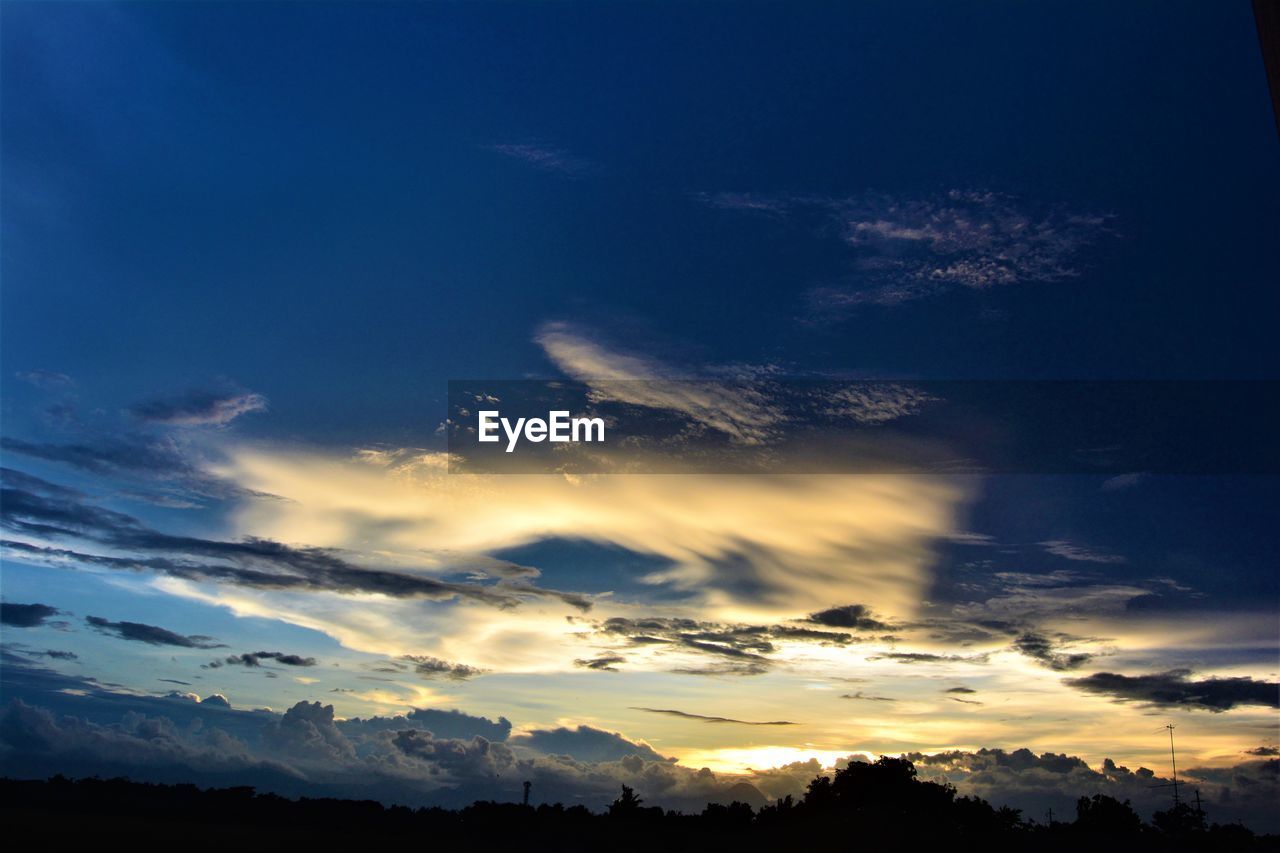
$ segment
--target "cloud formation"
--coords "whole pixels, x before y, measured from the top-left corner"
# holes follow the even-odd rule
[[[405,655],[402,659],[413,664],[414,672],[419,675],[427,678],[442,677],[454,680],[466,680],[484,673],[484,669],[425,655]]]
[[[545,323],[534,338],[549,358],[568,376],[589,386],[594,398],[677,413],[743,444],[759,444],[772,437],[784,414],[762,387],[752,382],[715,380],[694,376],[648,357],[622,353],[604,346],[567,323]]]
[[[44,624],[50,619],[61,614],[60,610],[51,606],[39,603],[26,604],[7,602],[0,602],[0,624],[16,627],[28,628],[37,627]]]
[[[791,726],[798,724],[790,721],[747,721],[731,718],[704,715],[686,712],[674,709],[662,709],[639,707],[633,709],[651,713],[664,715],[716,724],[731,724],[751,726]]]
[[[193,390],[178,396],[156,399],[134,405],[130,410],[134,416],[145,422],[170,426],[221,426],[246,413],[265,410],[268,402],[263,395],[250,392],[223,393],[201,390]]]
[[[1083,691],[1112,697],[1121,702],[1133,701],[1160,707],[1186,707],[1221,712],[1243,705],[1257,705],[1275,708],[1280,706],[1280,683],[1262,681],[1249,677],[1212,677],[1196,680],[1191,678],[1192,672],[1186,669],[1175,669],[1164,672],[1134,676],[1103,672],[1066,681],[1069,685]]]
[[[561,148],[535,142],[489,144],[488,149],[543,171],[555,173],[571,178],[582,178],[598,170],[598,166],[591,161],[573,154]]]
[[[85,618],[85,622],[96,631],[122,639],[154,645],[164,645],[186,648],[205,649],[225,647],[211,637],[200,635],[185,636],[157,626],[128,621],[111,621],[102,617],[90,615]]]

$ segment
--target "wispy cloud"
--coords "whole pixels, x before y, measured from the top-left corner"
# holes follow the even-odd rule
[[[544,171],[556,173],[571,178],[581,178],[598,171],[600,166],[592,161],[555,146],[537,142],[513,142],[488,145],[487,149]]]
[[[711,716],[686,712],[674,709],[662,709],[642,707],[634,707],[633,710],[638,710],[650,713],[664,715],[716,724],[731,724],[753,726],[793,726],[798,724],[791,721],[748,721],[718,716]]]
[[[756,444],[768,439],[784,416],[764,390],[749,382],[728,382],[697,377],[648,357],[628,354],[608,348],[566,323],[546,323],[534,338],[550,359],[567,375],[588,385],[596,398],[679,413],[706,427],[719,431],[742,443]]]
[[[76,383],[71,377],[63,373],[42,369],[34,369],[15,372],[14,376],[20,380],[40,388],[49,389],[63,389],[74,388]]]
[[[221,426],[246,413],[266,410],[268,402],[263,395],[250,392],[223,393],[201,390],[192,390],[178,396],[155,399],[135,405],[129,410],[139,419],[150,423],[173,426]]]
[[[122,639],[154,645],[162,645],[198,649],[224,648],[224,644],[218,643],[214,638],[202,635],[182,635],[161,627],[129,621],[112,621],[102,617],[89,615],[84,621],[96,631]]]
[[[818,236],[838,238],[848,250],[848,273],[834,283],[816,285],[807,292],[811,320],[829,319],[859,306],[897,306],[956,288],[979,290],[1026,283],[1062,281],[1081,275],[1083,251],[1111,230],[1111,215],[1074,212],[1059,205],[1034,204],[1008,195],[985,190],[955,189],[930,196],[903,196],[885,193],[869,193],[849,197],[731,192],[701,193],[694,196],[712,208],[808,220]]]
[[[1069,541],[1059,539],[1044,541],[1039,543],[1047,553],[1072,561],[1108,564],[1117,564],[1126,562],[1125,557],[1102,552],[1078,545]]]

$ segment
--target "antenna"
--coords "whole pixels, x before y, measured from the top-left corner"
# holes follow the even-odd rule
[[[1176,727],[1172,724],[1166,724],[1163,728],[1168,730],[1170,741],[1170,746],[1172,769],[1172,782],[1153,786],[1153,788],[1166,787],[1172,787],[1175,807],[1180,805],[1179,786],[1179,782],[1177,778],[1176,761],[1176,754],[1174,748],[1173,730]]]

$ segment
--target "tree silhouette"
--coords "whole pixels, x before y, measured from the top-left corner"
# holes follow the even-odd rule
[[[426,837],[437,848],[474,850],[551,849],[584,853],[605,850],[671,853],[728,849],[741,853],[795,848],[889,850],[905,847],[964,851],[1033,850],[1042,853],[1118,850],[1133,853],[1173,850],[1188,853],[1249,853],[1280,848],[1276,836],[1259,837],[1241,825],[1207,825],[1202,811],[1183,804],[1155,814],[1153,827],[1144,824],[1129,802],[1100,794],[1079,798],[1075,823],[1055,822],[1051,827],[1022,821],[1017,809],[995,808],[979,797],[958,796],[953,786],[920,780],[911,761],[884,757],[875,763],[853,762],[831,774],[815,777],[799,802],[789,796],[755,811],[746,803],[712,804],[690,815],[648,806],[632,787],[625,786],[603,815],[579,805],[541,804],[535,808],[516,802],[480,801],[461,809],[388,807],[372,800],[292,799],[243,787],[202,790],[191,784],[161,785],[114,779],[23,781],[0,779],[0,819],[12,838],[57,836],[59,843],[101,847],[104,840],[172,837],[179,832],[201,840],[200,847],[241,848],[310,844],[323,849],[366,843],[373,837],[397,846],[420,843]]]
[[[1110,796],[1096,794],[1091,797],[1081,797],[1077,802],[1077,818],[1075,826],[1082,831],[1113,836],[1126,836],[1138,834],[1142,827],[1141,818],[1132,808],[1128,800],[1121,802]]]
[[[621,785],[621,794],[609,807],[608,813],[610,817],[629,817],[637,815],[644,800],[637,796],[631,786]]]

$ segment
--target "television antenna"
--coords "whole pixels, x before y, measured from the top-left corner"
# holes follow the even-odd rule
[[[1175,807],[1180,805],[1179,782],[1177,777],[1176,760],[1176,756],[1173,733],[1175,726],[1172,724],[1166,724],[1162,730],[1167,730],[1169,735],[1172,772],[1172,781],[1168,783],[1152,786],[1153,788],[1168,787],[1172,787],[1174,803]]]

